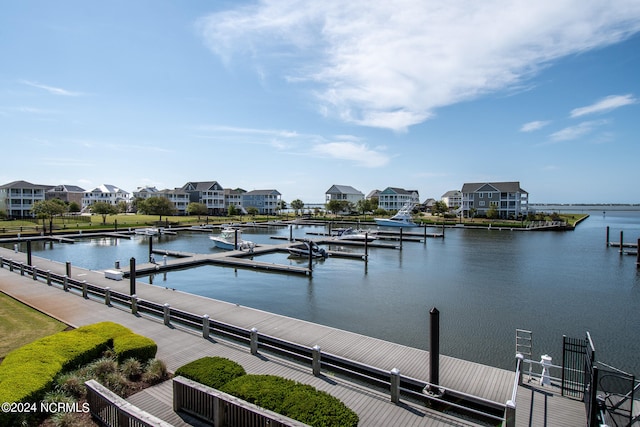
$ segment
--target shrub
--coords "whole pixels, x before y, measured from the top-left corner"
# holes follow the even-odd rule
[[[245,375],[231,381],[221,388],[222,391],[262,407],[313,426],[333,427],[357,426],[359,419],[358,415],[347,407],[339,400],[325,392],[319,391],[311,386],[279,377],[268,375]]]
[[[78,375],[78,373],[73,372],[71,373],[67,373],[60,376],[56,379],[57,386],[56,388],[60,391],[76,398],[84,397],[86,394],[86,388],[84,384],[85,380],[84,378]]]
[[[136,334],[130,333],[122,336],[115,337],[113,341],[113,348],[118,361],[121,362],[127,359],[132,358],[138,359],[143,363],[155,357],[157,350],[157,345],[152,339]]]
[[[140,377],[143,371],[143,367],[142,363],[138,360],[134,358],[130,358],[121,363],[119,368],[121,373],[131,380],[136,379]]]
[[[156,384],[163,381],[168,378],[168,372],[165,363],[162,361],[157,359],[153,359],[148,362],[145,371],[142,376],[143,381],[145,381],[151,384]]]
[[[246,373],[243,367],[237,363],[221,357],[205,357],[189,363],[181,367],[176,370],[176,375],[180,375],[208,386],[214,388],[218,389],[230,381],[238,377],[245,375]]]

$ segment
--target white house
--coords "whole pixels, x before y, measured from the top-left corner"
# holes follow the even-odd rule
[[[32,217],[31,209],[36,201],[45,201],[46,191],[54,186],[40,185],[34,184],[24,181],[15,181],[4,185],[0,186],[0,211],[4,212],[8,218],[13,218]]]
[[[406,203],[411,203],[416,205],[420,203],[419,198],[419,194],[417,190],[407,190],[395,187],[388,187],[379,193],[378,206],[379,208],[387,210],[400,210]]]
[[[441,201],[445,203],[449,209],[456,209],[462,206],[462,192],[458,190],[452,190],[447,192],[441,196]]]
[[[85,191],[82,200],[82,208],[85,209],[97,202],[104,202],[114,206],[116,206],[121,202],[129,202],[130,198],[130,194],[124,190],[112,185],[107,184],[103,184],[89,191]]]

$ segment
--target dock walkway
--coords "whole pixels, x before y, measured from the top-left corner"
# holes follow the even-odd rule
[[[158,356],[173,371],[184,364],[207,355],[217,355],[235,360],[242,364],[249,373],[274,374],[306,383],[334,395],[359,414],[363,426],[387,426],[391,425],[414,426],[477,425],[472,422],[429,409],[423,405],[403,401],[398,405],[392,404],[387,393],[334,376],[313,376],[310,368],[266,353],[254,357],[245,346],[215,336],[207,341],[200,334],[177,327],[164,325],[162,320],[144,316],[138,317],[125,310],[76,295],[10,271],[6,268],[0,269],[0,287],[1,291],[73,326],[78,326],[108,320],[123,324],[136,332],[154,339],[158,345]],[[385,370],[396,368],[404,375],[426,381],[429,370],[429,352],[345,331],[212,299],[137,282],[137,297],[194,313],[208,314],[212,319],[245,328],[257,328],[259,332],[308,347],[319,345],[323,351]],[[446,356],[440,356],[440,385],[491,401],[503,404],[511,398],[514,376],[512,372]],[[153,408],[152,413],[175,425],[192,425],[173,412],[170,400],[161,386],[132,397],[132,402],[143,409]],[[128,281],[116,281],[105,278],[104,273],[73,267],[71,277],[121,292],[128,293]],[[547,404],[539,405],[530,398],[534,408],[526,411],[517,410],[516,426],[534,425],[530,420],[535,416],[553,420],[555,415]],[[34,257],[33,264],[42,269],[64,274],[65,264]],[[0,247],[0,256],[26,263],[26,256]],[[584,408],[581,416],[571,411],[573,423],[548,425],[584,425]]]

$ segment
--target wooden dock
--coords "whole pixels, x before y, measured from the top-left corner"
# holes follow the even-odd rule
[[[310,368],[268,353],[253,356],[246,347],[216,336],[206,340],[200,334],[186,331],[179,327],[165,326],[161,319],[132,315],[123,309],[104,305],[104,301],[86,299],[74,292],[65,292],[56,286],[48,286],[16,271],[10,272],[6,266],[0,270],[0,290],[73,326],[77,326],[108,320],[123,324],[136,332],[154,339],[158,345],[158,356],[173,371],[184,364],[206,355],[217,355],[239,361],[249,373],[273,374],[310,384],[339,398],[359,415],[363,426],[449,426],[453,425],[470,426],[481,425],[471,420],[444,413],[414,402],[403,400],[398,406],[390,402],[388,392],[353,383],[339,376],[313,376]],[[139,298],[193,313],[209,313],[214,320],[244,328],[256,328],[261,333],[309,348],[318,345],[325,352],[387,371],[397,368],[403,375],[426,381],[429,370],[429,352],[321,325],[143,283],[136,283]],[[440,355],[440,385],[500,405],[512,398],[514,372]],[[542,394],[528,395],[518,387],[516,426],[548,425],[577,426],[585,424],[584,407],[555,395],[553,401],[557,406],[549,405],[550,398]],[[134,404],[175,425],[192,425],[173,412],[169,393],[161,387],[147,390],[130,399]],[[128,293],[128,282],[109,280],[101,272],[72,267],[72,277],[122,293]],[[39,268],[65,274],[65,264],[34,257],[34,263]],[[0,256],[26,263],[26,254],[0,248]],[[556,423],[560,416],[557,409],[567,423]]]

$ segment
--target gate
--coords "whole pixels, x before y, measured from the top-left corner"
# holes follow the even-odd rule
[[[585,339],[570,338],[563,335],[563,350],[561,387],[562,395],[585,401],[585,406],[588,426],[598,426],[598,411],[597,392],[598,370],[595,364],[595,349],[589,333],[587,331]]]

